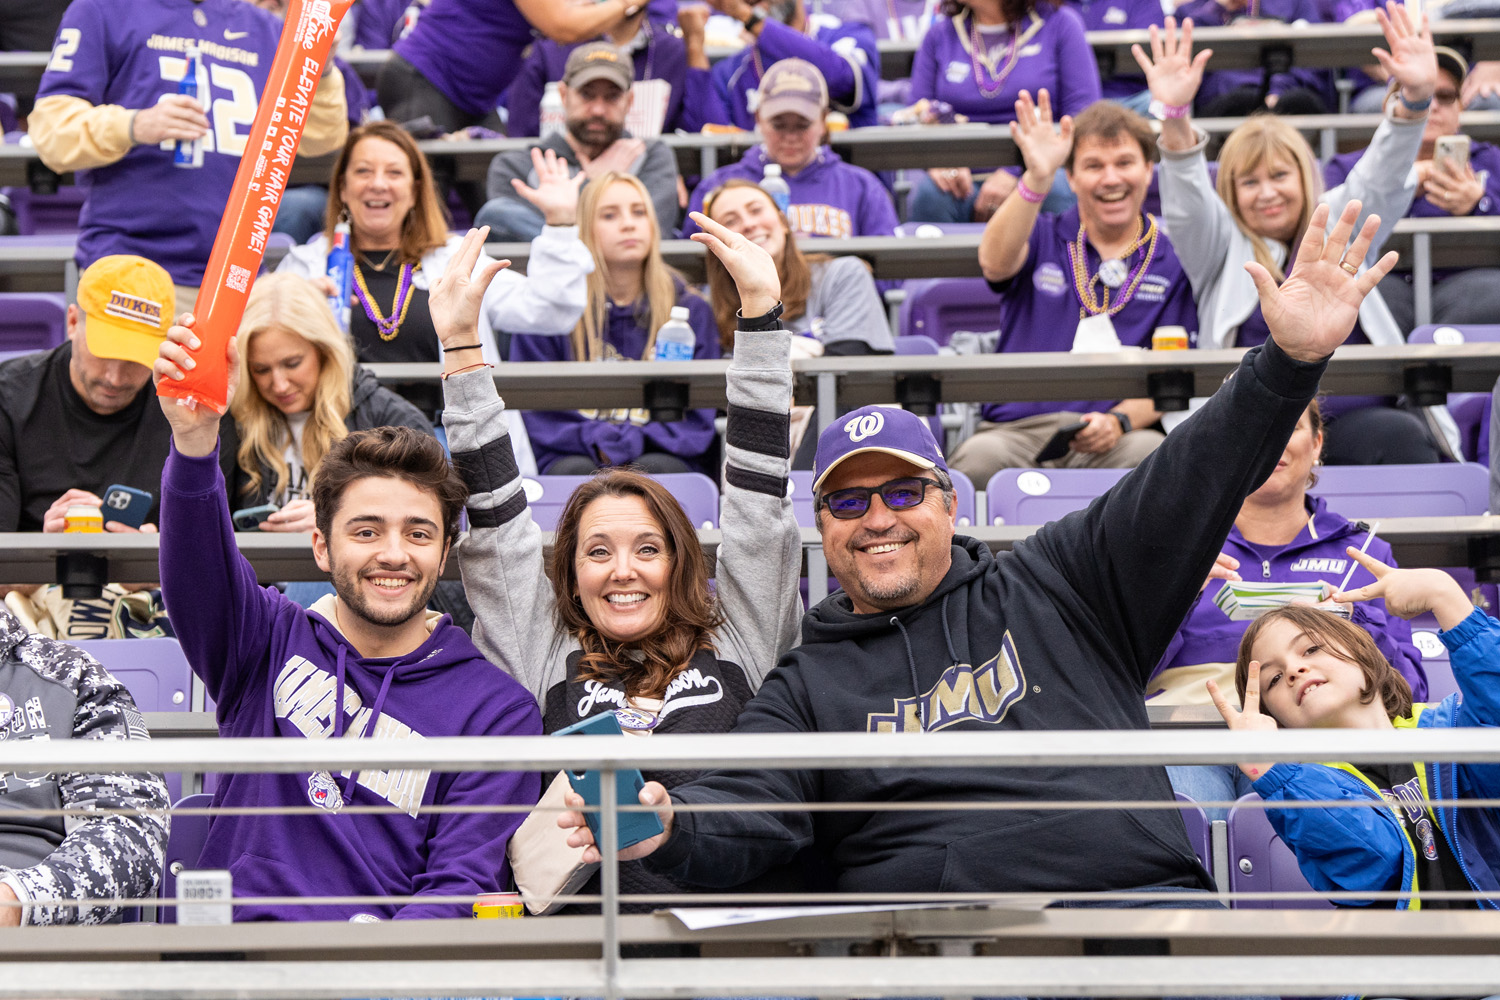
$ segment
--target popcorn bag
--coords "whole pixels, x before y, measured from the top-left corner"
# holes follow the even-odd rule
[[[260,266],[316,89],[331,50],[339,24],[354,0],[289,0],[282,33],[209,260],[197,300],[195,332],[203,346],[191,353],[198,364],[181,380],[162,380],[159,395],[176,398],[185,405],[203,404],[222,414],[228,407],[226,347],[242,317],[249,291]]]

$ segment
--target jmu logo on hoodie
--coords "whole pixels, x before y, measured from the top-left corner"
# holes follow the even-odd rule
[[[1011,634],[1006,631],[1000,652],[976,669],[968,664],[958,664],[948,667],[934,686],[918,697],[895,699],[892,712],[867,714],[867,731],[872,732],[916,732],[925,731],[938,731],[965,721],[976,721],[993,724],[1002,721],[1010,707],[1025,695],[1025,679]]]

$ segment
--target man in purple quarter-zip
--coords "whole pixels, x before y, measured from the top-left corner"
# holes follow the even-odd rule
[[[331,576],[335,593],[304,610],[275,589],[258,587],[255,570],[237,549],[218,454],[218,416],[203,406],[192,410],[164,397],[160,402],[172,429],[172,448],[161,480],[161,581],[185,653],[216,703],[220,736],[421,741],[434,736],[540,735],[540,711],[528,691],[483,657],[450,617],[425,611],[458,530],[466,489],[435,439],[405,427],[353,432],[331,448],[313,479],[318,522],[312,536],[316,563]],[[215,794],[214,807],[317,806],[316,812],[272,817],[219,816],[211,825],[199,866],[232,872],[236,920],[397,919],[469,916],[469,902],[427,901],[425,897],[469,897],[506,888],[506,844],[523,815],[431,811],[436,806],[534,804],[540,789],[536,773],[486,772],[456,773],[369,769],[227,775]],[[174,326],[154,368],[156,381],[180,376],[198,342],[189,327]],[[391,897],[391,903],[263,904],[265,897]],[[228,346],[231,397],[240,374],[234,341]],[[388,812],[351,815],[345,806],[395,806]],[[471,232],[471,257],[458,271],[467,278],[480,245]]]

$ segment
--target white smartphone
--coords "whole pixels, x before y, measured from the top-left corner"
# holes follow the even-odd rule
[[[1451,161],[1462,174],[1469,162],[1471,146],[1470,136],[1462,134],[1439,136],[1434,142],[1434,168],[1440,168],[1445,161]]]

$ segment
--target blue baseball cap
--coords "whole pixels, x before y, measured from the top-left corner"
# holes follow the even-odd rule
[[[852,411],[838,418],[820,436],[815,456],[813,491],[818,491],[827,475],[848,458],[864,453],[875,452],[893,455],[921,469],[938,469],[948,473],[946,463],[925,419],[902,409],[875,404]]]

